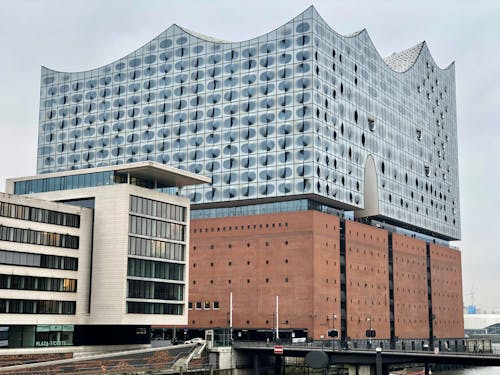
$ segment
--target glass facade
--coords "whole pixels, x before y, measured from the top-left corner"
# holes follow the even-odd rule
[[[128,280],[128,298],[143,298],[148,299],[169,300],[182,301],[183,297],[183,285],[179,284],[175,284],[149,281],[135,280]]]
[[[354,218],[352,212],[338,210],[332,207],[307,199],[300,199],[291,201],[267,203],[250,205],[243,205],[235,207],[228,207],[204,209],[191,210],[191,219],[215,218],[219,217],[238,216],[245,216],[284,212],[314,210],[339,216],[350,219]]]
[[[454,65],[442,70],[435,63],[425,43],[382,59],[365,31],[347,36],[339,35],[328,26],[312,6],[289,22],[269,33],[248,41],[230,43],[194,34],[174,25],[136,51],[108,65],[88,71],[71,73],[42,69],[37,170],[42,173],[151,160],[211,177],[212,185],[187,187],[185,192],[194,204],[231,203],[260,199],[286,199],[302,195],[314,195],[340,208],[363,209],[368,198],[365,194],[367,161],[373,160],[375,171],[376,199],[379,215],[452,239],[460,237],[460,226]]]
[[[184,305],[182,304],[160,303],[141,302],[137,302],[127,301],[127,313],[146,314],[158,314],[179,315],[183,315]]]
[[[80,217],[79,215],[60,212],[33,207],[24,206],[5,202],[0,202],[0,216],[36,222],[46,223],[65,226],[80,228]]]
[[[171,239],[175,240],[182,241],[184,237],[184,230],[185,226],[180,224],[176,224],[163,221],[140,217],[130,215],[130,232],[134,234]]]
[[[17,314],[75,314],[76,302],[72,301],[39,300],[6,299],[0,299],[0,313]]]
[[[74,325],[36,325],[35,339],[34,346],[37,347],[72,346],[73,344]]]
[[[183,264],[170,263],[141,259],[129,258],[128,263],[128,276],[133,276],[137,277],[161,279],[169,280],[182,281],[184,280],[184,273],[185,265]]]
[[[64,346],[74,345],[73,344],[74,325],[62,325],[53,324],[49,325],[12,325],[9,327],[0,327],[0,344],[4,340],[4,346],[11,348],[45,347]]]
[[[183,300],[185,285],[185,254],[186,240],[187,208],[168,203],[131,195],[130,200],[129,229],[129,247],[127,291],[127,312],[131,313],[152,314],[174,314],[179,315],[183,313]],[[178,304],[168,303],[137,301],[137,299],[146,299],[178,301]]]
[[[109,185],[115,183],[114,171],[105,171],[107,172],[102,172],[79,174],[67,176],[47,178],[28,180],[15,182],[14,192],[16,195],[31,194],[37,193],[85,188]]]
[[[167,186],[153,179],[143,179],[131,176],[129,181],[126,174],[113,171],[105,171],[101,172],[97,172],[56,177],[44,178],[38,178],[30,180],[14,181],[14,194],[18,195],[22,195],[46,192],[68,190],[94,187],[126,183],[150,189],[155,189],[171,195],[177,195],[178,191],[178,187]]]
[[[0,264],[4,264],[20,266],[67,270],[78,270],[78,258],[62,256],[30,253],[13,251],[0,250]]]
[[[5,241],[22,243],[65,248],[74,249],[78,249],[79,245],[79,237],[66,234],[48,232],[17,228],[0,225],[0,241]]]
[[[129,254],[144,257],[149,257],[166,259],[180,261],[185,261],[185,245],[177,243],[167,242],[156,239],[138,238],[140,237],[129,236]]]
[[[145,215],[157,217],[167,220],[173,220],[182,222],[186,221],[186,207],[183,207],[167,203],[144,198],[133,196],[132,195],[130,203],[130,208],[131,212],[133,212]]]
[[[44,277],[28,276],[12,275],[0,274],[0,289],[12,289],[23,290],[42,291],[65,292],[76,292],[77,288],[77,279],[68,279]]]
[[[75,206],[86,208],[94,209],[95,207],[95,198],[80,198],[82,199],[62,200],[57,202],[59,202]]]

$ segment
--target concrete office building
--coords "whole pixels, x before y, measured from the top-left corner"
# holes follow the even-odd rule
[[[6,192],[17,195],[2,194],[0,205],[0,274],[0,309],[3,325],[9,325],[8,347],[148,343],[151,324],[183,325],[187,323],[187,298],[189,226],[189,199],[175,195],[177,187],[187,184],[208,182],[208,179],[152,162],[141,162],[122,166],[105,167],[87,170],[54,173],[7,180]]]
[[[192,203],[191,311],[188,328],[209,328],[228,324],[229,294],[241,299],[241,311],[234,315],[234,328],[243,332],[272,330],[273,305],[268,299],[279,294],[282,308],[295,309],[309,318],[289,318],[282,322],[289,330],[298,329],[311,337],[320,338],[335,321],[342,339],[363,337],[368,324],[377,330],[377,337],[389,339],[405,338],[463,337],[460,253],[449,247],[449,241],[460,239],[460,221],[454,65],[441,70],[434,61],[425,42],[383,59],[364,30],[345,37],[336,33],[311,7],[289,22],[264,35],[242,42],[229,42],[207,37],[174,25],[136,51],[99,69],[69,73],[42,68],[39,137],[37,168],[41,174],[150,160],[211,178],[211,185],[188,186],[181,191]],[[291,247],[298,254],[286,256]],[[249,306],[260,306],[251,312]]]
[[[12,346],[17,347],[24,346],[47,345],[52,341],[68,344],[73,342],[74,316],[82,316],[88,312],[89,279],[92,224],[92,213],[90,209],[1,193],[0,198],[0,302],[1,323],[4,336],[1,343],[2,347]],[[53,330],[49,333],[49,325],[53,325]],[[39,325],[39,330],[35,330],[35,324]]]

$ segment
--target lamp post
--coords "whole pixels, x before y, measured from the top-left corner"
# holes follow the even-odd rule
[[[328,329],[328,337],[331,337],[332,339],[336,337],[338,337],[338,332],[335,328],[335,321],[337,317],[337,315],[336,314],[332,314],[333,323],[332,324],[332,329]],[[329,322],[329,317],[327,314],[327,322]],[[333,348],[333,344],[332,342],[332,346]],[[329,323],[328,324],[329,326]]]
[[[367,321],[369,322],[369,334],[367,334],[368,340],[368,348],[371,349],[371,345],[372,329],[372,320],[371,315],[367,317]]]
[[[276,317],[276,340],[278,343],[279,337],[280,339],[279,334],[279,296],[276,296],[276,313],[275,311]]]
[[[224,340],[225,344],[227,340],[227,345],[230,345],[230,327],[231,323],[230,316],[230,312],[228,311],[227,310],[226,315],[227,329],[225,329],[224,338]]]
[[[334,314],[332,316],[333,319],[332,324],[333,335],[332,340],[332,351],[334,350],[335,346],[335,321],[338,315]]]
[[[229,297],[229,308],[230,306],[229,315],[229,341],[230,345],[232,345],[233,339],[233,294],[231,290]]]

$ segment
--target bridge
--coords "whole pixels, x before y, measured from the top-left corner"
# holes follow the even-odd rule
[[[475,366],[500,366],[500,355],[462,352],[447,352],[435,353],[431,351],[405,351],[375,348],[373,350],[367,349],[356,349],[342,350],[323,345],[317,346],[308,343],[279,345],[278,350],[282,355],[275,355],[275,346],[271,343],[235,341],[232,346],[236,350],[253,355],[255,375],[260,375],[259,357],[275,356],[275,374],[280,375],[282,371],[282,357],[303,357],[308,365],[313,367],[318,363],[318,368],[322,367],[319,363],[323,362],[324,366],[343,364],[349,365],[357,369],[355,373],[360,373],[364,372],[379,375],[389,375],[390,366],[410,364],[423,364],[425,368],[425,375],[429,374],[430,364],[441,364]]]

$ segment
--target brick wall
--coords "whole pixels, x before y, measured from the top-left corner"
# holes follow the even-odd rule
[[[279,314],[280,328],[307,328],[310,336],[315,338],[326,337],[328,330],[334,328],[332,315],[336,315],[335,328],[340,329],[340,264],[339,217],[313,211],[286,213],[241,217],[193,220],[191,227],[190,300],[193,304],[193,309],[189,311],[189,327],[202,328],[226,326],[229,309],[229,293],[233,291],[233,328],[273,328],[275,324],[275,298],[279,296]],[[213,301],[219,301],[219,310],[213,309]],[[201,309],[196,308],[196,302],[201,302]],[[205,309],[205,300],[210,308]]]
[[[327,335],[327,331],[333,328],[333,314],[337,315],[334,327],[340,330],[340,222],[338,217],[314,211],[298,212],[193,220],[191,224],[190,270],[189,300],[194,306],[189,312],[189,328],[228,327],[229,295],[233,293],[233,328],[238,329],[274,329],[276,296],[279,296],[279,329],[307,329],[309,336],[318,339]],[[364,339],[370,323],[380,339],[390,339],[389,270],[388,235],[386,230],[353,221],[346,221],[347,335],[352,339]],[[426,254],[425,241],[393,233],[394,324],[396,336],[400,338],[429,338]],[[463,337],[460,255],[459,251],[432,244],[431,256],[433,275],[432,279],[436,337]]]
[[[431,265],[431,272],[432,294],[433,314],[435,315],[434,326],[434,336],[439,338],[458,337],[463,337],[464,333],[463,308],[462,285],[461,260],[461,253],[457,250],[433,244],[430,247]]]
[[[390,338],[388,255],[388,240],[387,231],[356,222],[346,221],[346,279],[347,301],[347,335],[353,339],[359,339],[366,338],[365,332],[370,326],[370,318],[372,329],[376,329],[376,338],[385,339]]]
[[[399,337],[424,338],[429,338],[428,309],[427,271],[426,250],[426,242],[398,234],[393,234],[393,255],[394,305],[395,335]]]

